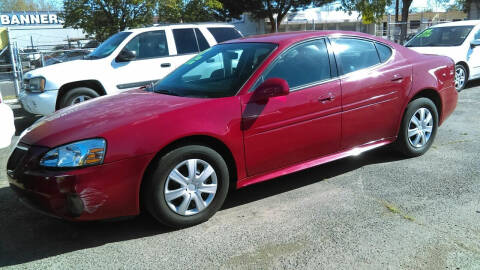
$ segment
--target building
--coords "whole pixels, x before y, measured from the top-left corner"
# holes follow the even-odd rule
[[[59,17],[57,12],[12,12],[8,13],[0,13],[0,28],[6,27],[8,30],[9,39],[11,43],[16,43],[17,47],[22,50],[27,48],[46,49],[51,49],[55,46],[61,44],[67,44],[71,40],[85,39],[85,35],[81,29],[63,28],[63,22]]]
[[[415,34],[433,25],[446,22],[458,21],[467,19],[467,14],[461,11],[455,10],[444,12],[434,12],[430,11],[413,13],[409,14],[407,25],[407,37]],[[392,14],[388,15],[385,15],[382,20],[377,26],[376,36],[381,36],[394,40],[399,40],[402,22],[395,23],[395,16]]]

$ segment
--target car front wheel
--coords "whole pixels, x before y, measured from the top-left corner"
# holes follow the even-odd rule
[[[412,101],[408,104],[407,109],[403,118],[398,138],[396,143],[400,151],[407,156],[412,157],[423,155],[431,146],[435,138],[438,126],[438,113],[435,105],[429,98],[419,98]]]
[[[229,184],[229,173],[226,163],[220,154],[208,147],[200,145],[191,145],[178,148],[166,154],[155,162],[153,171],[147,176],[142,195],[146,207],[152,216],[165,225],[178,228],[196,225],[207,220],[220,209],[227,195]]]
[[[99,94],[94,90],[90,88],[84,87],[79,87],[73,89],[69,91],[64,95],[60,104],[60,108],[64,108],[73,105],[98,97],[99,97]]]
[[[468,77],[467,76],[467,72],[465,66],[459,64],[455,66],[455,87],[458,92],[459,92],[464,89],[467,82]]]

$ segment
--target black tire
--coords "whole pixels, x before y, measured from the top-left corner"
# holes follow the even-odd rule
[[[403,117],[396,145],[397,148],[400,152],[409,157],[414,157],[422,155],[428,151],[432,144],[435,138],[437,132],[438,126],[438,112],[436,106],[430,99],[426,98],[419,98],[412,101],[408,104],[407,109]],[[432,124],[432,131],[430,136],[426,143],[420,147],[414,147],[410,141],[408,136],[408,132],[410,125],[410,121],[414,114],[421,108],[425,108],[429,110],[432,116],[433,123]]]
[[[92,99],[100,96],[96,91],[90,88],[84,87],[80,87],[69,90],[63,97],[60,103],[60,108],[64,108],[73,105],[72,102],[79,97],[84,96],[84,97],[88,97],[88,99]]]
[[[466,68],[463,64],[457,64],[455,67],[455,75],[456,75],[458,70],[460,69],[463,70],[463,75],[464,73],[465,77],[463,84],[458,87],[458,88],[456,87],[457,92],[458,92],[462,91],[465,87],[467,83],[468,79],[468,72]]]
[[[178,148],[171,151],[158,159],[153,161],[151,173],[147,175],[144,181],[146,181],[142,187],[142,198],[148,212],[162,224],[172,227],[179,228],[192,226],[206,221],[216,213],[222,206],[229,190],[229,173],[227,165],[225,161],[219,153],[208,147],[200,145],[190,145]],[[210,164],[213,168],[217,176],[217,189],[212,201],[206,208],[196,214],[188,216],[181,215],[173,211],[168,205],[166,200],[164,191],[167,180],[170,173],[178,164],[189,159],[200,159]]]

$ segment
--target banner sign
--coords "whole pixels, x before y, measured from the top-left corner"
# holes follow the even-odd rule
[[[13,13],[0,13],[0,26],[13,26],[44,25],[56,25],[63,24],[63,21],[58,17],[57,13],[53,12],[15,12]]]

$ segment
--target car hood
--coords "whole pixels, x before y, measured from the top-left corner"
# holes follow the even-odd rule
[[[92,100],[62,109],[51,115],[40,119],[30,127],[28,128],[20,139],[23,144],[54,147],[68,143],[89,138],[100,137],[107,138],[116,132],[135,133],[136,126],[163,117],[167,114],[207,101],[209,99],[172,96],[150,92],[140,89],[126,92],[120,94],[100,97]]]
[[[102,61],[102,59],[94,60],[75,60],[66,62],[62,62],[54,65],[50,65],[35,69],[24,74],[24,78],[28,79],[41,76],[47,79],[46,91],[51,90],[58,90],[56,89],[49,89],[48,80],[53,80],[55,81],[63,77],[58,74],[65,74],[65,71],[74,72],[82,71],[83,73],[87,73],[90,75],[95,72],[95,68],[98,64],[93,63],[96,61]],[[56,61],[63,61],[66,59],[58,58],[51,58],[46,60],[46,62],[51,62],[51,59],[56,59]]]

